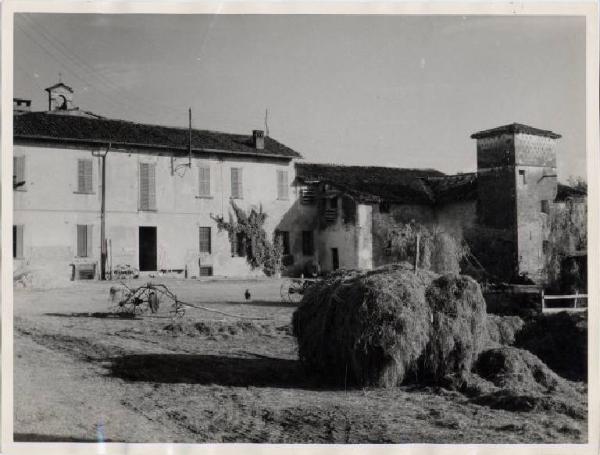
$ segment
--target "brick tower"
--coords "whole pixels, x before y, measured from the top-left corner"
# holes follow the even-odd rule
[[[550,206],[556,197],[557,185],[556,158],[556,142],[561,136],[551,131],[542,130],[525,125],[514,123],[470,135],[477,143],[478,191],[477,214],[481,235],[488,238],[476,254],[489,272],[506,281],[514,281],[520,275],[526,275],[535,282],[543,281],[547,230],[547,219]]]

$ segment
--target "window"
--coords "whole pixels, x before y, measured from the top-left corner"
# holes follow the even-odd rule
[[[77,225],[77,257],[92,257],[92,237],[93,225]]]
[[[283,248],[283,255],[289,255],[290,253],[290,242],[289,231],[278,231],[277,230],[276,235],[279,240],[280,241]]]
[[[155,165],[148,163],[140,163],[140,210],[145,211],[149,211],[156,210]]]
[[[243,233],[237,233],[236,236],[236,241],[234,255],[240,257],[246,256],[245,255],[245,237]]]
[[[525,170],[519,170],[519,175],[521,179],[521,181],[523,185],[527,184],[526,178],[526,174]]]
[[[24,225],[13,225],[13,258],[23,258],[23,237]]]
[[[13,186],[15,190],[24,191],[25,189],[25,156],[14,156],[13,159]]]
[[[314,253],[314,242],[313,231],[302,231],[302,251],[303,255],[308,256],[313,255]]]
[[[200,266],[199,271],[199,275],[202,276],[213,276],[213,267],[211,266]]]
[[[277,198],[281,200],[287,200],[289,196],[288,192],[289,188],[288,179],[288,172],[281,170],[277,170]]]
[[[91,159],[78,159],[78,188],[77,192],[80,193],[90,194],[93,193],[93,184],[92,180],[93,176],[93,163]]]
[[[199,197],[207,197],[211,195],[210,176],[210,167],[199,167]]]
[[[547,200],[542,200],[541,203],[541,212],[547,214],[549,213],[549,201]]]
[[[242,168],[231,168],[231,198],[237,199],[241,199],[243,197],[242,174]]]
[[[206,253],[211,254],[211,227],[199,227],[199,249],[200,253]]]

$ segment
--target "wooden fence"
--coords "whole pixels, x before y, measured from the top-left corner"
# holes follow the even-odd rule
[[[551,313],[563,311],[572,311],[570,312],[587,311],[587,303],[585,306],[581,305],[581,300],[587,300],[588,296],[587,294],[581,294],[577,293],[568,295],[546,295],[542,289],[541,295],[542,313]],[[546,301],[552,301],[554,300],[573,300],[573,306],[563,307],[546,307]]]

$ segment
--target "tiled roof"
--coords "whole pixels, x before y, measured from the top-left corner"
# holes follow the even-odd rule
[[[446,203],[473,200],[477,198],[477,173],[463,173],[465,174],[449,175],[441,177],[431,177],[426,179],[428,183],[435,195],[435,203]]]
[[[127,121],[102,118],[89,118],[84,116],[60,115],[44,112],[31,112],[14,117],[14,139],[18,139],[45,142],[105,143],[111,142],[114,147],[141,148],[162,148],[172,150],[188,150],[188,129],[137,123]],[[268,136],[264,138],[264,149],[258,150],[252,146],[252,135],[223,133],[214,131],[192,129],[192,151],[208,151],[240,154],[241,155],[267,156],[289,158],[301,158],[300,154]]]
[[[408,169],[388,167],[362,166],[344,166],[329,164],[305,163],[296,163],[296,174],[299,181],[305,183],[317,181],[331,185],[343,191],[358,200],[364,202],[378,202],[382,200],[399,203],[409,203],[432,204],[435,200],[434,193],[426,181],[426,177],[439,177],[445,174],[432,169]]]
[[[526,125],[517,123],[514,123],[502,126],[491,129],[480,131],[473,134],[469,137],[477,139],[495,136],[502,134],[516,134],[520,133],[541,136],[557,139],[561,137],[561,135],[548,130],[543,130]]]

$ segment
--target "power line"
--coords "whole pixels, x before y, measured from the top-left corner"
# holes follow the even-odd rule
[[[20,24],[15,21],[15,24],[24,35],[26,36],[45,53],[52,58],[56,60],[63,66],[67,68],[71,74],[85,86],[93,86],[97,91],[102,93],[106,100],[116,106],[127,111],[135,110],[144,113],[148,112],[136,106],[137,101],[129,104],[114,96],[112,89],[108,90],[97,86],[97,84],[92,82],[87,77],[81,75],[81,72],[95,75],[95,70],[87,65],[92,71],[85,71],[79,63],[70,55],[66,52],[56,48],[56,45],[52,46],[52,39],[40,32],[46,39],[50,43],[43,44],[31,33]],[[180,112],[172,108],[167,109],[178,114]],[[145,104],[151,106],[150,102]]]
[[[57,38],[42,24],[34,19],[29,13],[24,15],[34,26],[34,30],[39,32],[44,38],[52,43],[55,49],[91,76],[95,78],[106,87],[114,91],[122,91],[123,89],[92,66],[79,56],[73,50],[68,48],[64,43]],[[151,103],[140,97],[125,95],[128,98],[152,107],[159,106],[163,109],[166,109],[179,114],[179,110],[167,105],[160,103]]]

